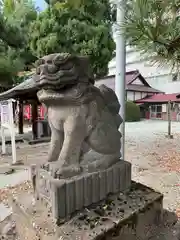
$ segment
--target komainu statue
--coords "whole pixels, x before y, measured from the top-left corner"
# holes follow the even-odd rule
[[[47,166],[52,170],[54,175],[64,178],[79,174],[83,171],[93,171],[99,169],[105,169],[118,161],[120,157],[120,153],[121,143],[120,144],[121,135],[118,130],[122,120],[119,114],[120,105],[114,91],[102,84],[98,89],[94,84],[94,80],[89,67],[89,61],[88,57],[76,56],[66,53],[55,53],[44,57],[38,60],[37,64],[36,73],[34,79],[39,90],[37,94],[39,101],[47,106],[48,119],[51,130],[51,138],[50,149],[47,161]]]

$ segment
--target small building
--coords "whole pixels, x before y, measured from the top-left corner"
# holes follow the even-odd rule
[[[0,101],[2,101],[7,100],[12,98],[18,101],[18,109],[19,129],[19,133],[22,134],[23,132],[23,115],[24,105],[29,104],[31,105],[32,115],[32,136],[33,140],[36,140],[38,137],[38,105],[40,104],[37,98],[37,96],[36,94],[38,90],[36,85],[34,81],[32,81],[32,77],[30,77],[25,80],[25,81],[14,87],[4,92],[0,93]]]
[[[179,93],[175,93],[171,94],[158,94],[151,96],[146,97],[143,99],[136,100],[135,102],[138,104],[146,106],[146,111],[145,115],[147,119],[151,119],[168,120],[168,102],[172,103],[171,104],[171,120],[174,121],[180,121],[180,97],[179,99],[180,95]]]
[[[125,80],[126,82],[126,100],[135,101],[139,99],[145,98],[145,97],[154,95],[159,93],[162,92],[158,90],[153,88],[149,85],[145,79],[140,73],[137,69],[136,71],[134,71],[126,72]],[[115,75],[110,75],[112,76],[107,76],[103,78],[99,79],[96,80],[96,86],[103,84],[115,90]]]

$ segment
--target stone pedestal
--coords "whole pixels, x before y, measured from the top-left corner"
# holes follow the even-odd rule
[[[138,240],[136,239],[148,240],[159,231],[158,227],[163,219],[163,206],[162,208],[163,195],[141,184],[131,181],[131,164],[125,161],[121,161],[106,170],[90,173],[85,173],[69,179],[60,180],[52,178],[48,171],[39,168],[33,175],[32,179],[36,194],[23,194],[14,200],[12,204],[13,210],[13,217],[16,223],[18,233],[21,240],[115,240],[119,239],[124,240]]]
[[[44,169],[38,169],[37,173],[36,182],[36,191],[39,198],[48,203],[52,206],[52,211],[54,219],[66,219],[74,213],[83,209],[84,208],[97,203],[105,199],[108,194],[113,194],[124,191],[130,187],[131,183],[131,163],[124,161],[120,161],[109,168],[105,170],[91,173],[85,173],[72,178],[63,180],[55,179]]]
[[[133,182],[129,190],[111,195],[104,200],[83,210],[75,215],[67,222],[55,222],[52,213],[51,208],[48,204],[44,204],[41,200],[37,201],[35,205],[32,203],[33,195],[24,194],[13,202],[14,219],[17,225],[17,230],[19,234],[20,240],[80,240],[95,240],[99,239],[104,240],[115,240],[119,239],[124,240],[136,240],[138,239],[147,240],[156,235],[160,230],[159,226],[163,219],[163,210],[162,205],[163,195],[138,183]]]

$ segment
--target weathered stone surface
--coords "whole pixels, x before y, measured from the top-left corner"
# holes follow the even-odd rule
[[[66,197],[65,199],[66,203],[65,205],[62,201],[62,205],[59,206],[62,207],[63,207],[64,204],[66,207],[66,214],[67,216],[74,212],[76,209],[76,204],[75,200],[76,202],[75,189],[76,191],[75,186],[75,182],[74,180],[70,180],[66,185]],[[61,198],[61,194],[59,194],[60,199]]]
[[[100,187],[99,191],[100,195],[100,199],[98,200],[103,200],[106,196],[108,194],[107,189],[107,176],[106,171],[100,171],[99,174],[99,182],[100,186],[99,189]]]
[[[0,239],[14,240],[15,233],[14,231],[14,227],[12,223],[12,209],[11,209],[3,204],[4,203],[0,203]]]
[[[65,224],[60,227],[61,233],[61,237],[68,240],[73,239],[80,239],[93,240],[97,239],[108,240],[119,240],[117,239],[126,240],[149,239],[155,234],[154,230],[162,223],[163,219],[163,211],[162,204],[163,196],[159,193],[155,192],[151,189],[144,186],[140,184],[133,183],[132,189],[124,193],[116,194],[109,197],[96,208],[88,209],[90,211],[82,213],[69,222],[68,226],[67,228]],[[101,211],[99,210],[105,208],[106,205],[107,210]]]
[[[83,208],[84,204],[84,183],[83,178],[80,178],[76,180],[75,183],[75,191],[76,201],[75,199],[76,205],[76,210],[79,210]]]
[[[56,235],[56,227],[55,223],[52,218],[51,209],[49,205],[45,205],[41,200],[37,201],[34,205],[34,196],[31,194],[25,193],[17,197],[12,203],[13,211],[13,218],[16,223],[16,229],[20,240],[46,240],[50,239],[57,240]],[[53,235],[53,238],[49,238],[52,237]]]
[[[36,192],[41,194],[41,197],[46,199],[50,199],[50,190],[51,192],[50,180],[52,179],[48,172],[46,171],[37,171],[37,175],[34,177],[36,178],[35,182]]]
[[[113,168],[113,193],[117,193],[119,191],[120,185],[120,179],[121,175],[120,175],[121,173],[124,177],[124,173],[125,169],[123,165],[121,165],[121,168],[123,168],[121,172],[119,167],[117,167]],[[123,181],[125,180],[124,178]]]
[[[99,201],[100,197],[100,182],[99,173],[97,172],[98,173],[94,173],[92,176],[92,203],[97,203]]]
[[[92,204],[92,175],[88,174],[84,176],[83,177],[84,193],[84,202],[83,206],[86,207]]]
[[[109,170],[108,168],[106,172],[107,176],[107,192],[112,193],[113,191],[113,168],[109,168]]]
[[[10,221],[6,224],[5,225],[2,230],[2,236],[4,236],[9,237],[9,240],[12,239],[14,240],[16,235],[16,226],[15,222]]]
[[[5,219],[9,217],[12,213],[12,210],[4,205],[3,203],[0,203],[0,222],[4,221]]]
[[[43,169],[39,169],[37,175],[37,195],[42,199],[43,199],[52,205],[53,214],[55,218],[66,218],[77,210],[81,210],[85,207],[87,207],[94,203],[96,203],[106,198],[107,194],[123,191],[129,188],[131,184],[131,163],[124,161],[120,161],[111,167],[106,170],[83,174],[74,177],[69,179],[62,180],[58,179],[54,179],[47,171]]]
[[[52,207],[52,213],[55,219],[61,218],[65,218],[66,216],[66,204],[63,203],[67,200],[66,187],[66,182],[63,181],[62,183],[58,181],[53,181],[55,182],[51,182],[51,189],[49,189],[51,193],[51,199],[50,197],[49,202]]]
[[[82,211],[72,218],[67,223],[59,222],[56,227],[48,207],[43,205],[41,201],[37,201],[35,206],[29,203],[31,201],[25,201],[26,199],[30,199],[34,196],[26,196],[26,198],[20,196],[16,201],[16,206],[14,210],[17,223],[21,228],[26,225],[29,229],[29,234],[32,230],[35,235],[26,235],[27,240],[38,239],[29,236],[39,236],[41,240],[53,239],[54,240],[73,240],[77,239],[92,240],[98,239],[107,240],[115,240],[119,239],[124,240],[133,240],[142,239],[144,240],[151,239],[155,234],[154,230],[158,231],[157,227],[162,223],[163,219],[162,203],[163,197],[160,193],[156,192],[149,188],[137,183],[132,183],[131,189],[123,193],[118,193],[114,195],[108,196],[105,200],[98,204],[98,206],[94,205]],[[26,239],[24,237],[26,233],[25,229],[23,228],[21,239]],[[17,206],[22,206],[18,208]]]

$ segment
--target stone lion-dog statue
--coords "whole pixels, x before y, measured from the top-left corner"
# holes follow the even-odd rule
[[[101,169],[105,169],[116,163],[120,159],[121,139],[121,135],[118,129],[122,121],[119,114],[120,106],[116,95],[113,90],[104,85],[96,88],[95,82],[90,70],[90,66],[88,57],[82,56],[76,56],[66,53],[56,53],[45,56],[37,61],[36,69],[36,73],[33,78],[38,88],[37,96],[40,102],[44,104],[47,108],[48,121],[51,129],[51,140],[47,163],[45,167],[52,171],[53,175],[60,178],[65,178],[77,175],[84,171],[92,172]]]

